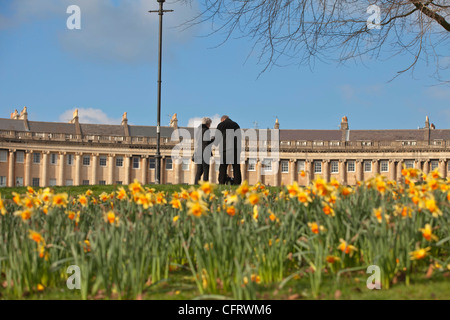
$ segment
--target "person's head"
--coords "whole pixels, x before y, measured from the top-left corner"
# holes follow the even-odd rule
[[[226,120],[230,118],[226,115],[223,115],[221,118],[221,122],[225,121]]]
[[[202,124],[206,125],[209,129],[210,128],[212,121],[210,118],[206,117],[205,116],[202,120]]]

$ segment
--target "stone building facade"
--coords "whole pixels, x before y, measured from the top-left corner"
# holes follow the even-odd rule
[[[0,187],[33,186],[38,187],[51,186],[128,184],[135,179],[144,184],[155,183],[156,127],[128,125],[127,114],[123,114],[122,125],[81,124],[76,111],[70,123],[41,122],[29,121],[26,108],[19,114],[16,110],[9,119],[0,118]],[[423,128],[408,130],[350,130],[348,120],[344,116],[339,130],[282,130],[277,118],[274,129],[279,130],[279,159],[255,159],[247,157],[241,165],[242,177],[251,184],[258,182],[273,186],[290,184],[296,181],[301,185],[306,185],[319,176],[329,180],[334,178],[341,183],[352,185],[381,173],[394,181],[400,179],[402,166],[418,168],[427,173],[437,168],[443,177],[450,177],[450,129],[436,129],[427,119]],[[161,128],[161,149],[162,159],[161,182],[167,184],[193,184],[195,175],[195,165],[189,157],[178,163],[171,158],[171,151],[180,142],[171,140],[172,135],[178,127],[178,120],[175,114],[170,126]],[[219,161],[212,159],[210,181],[217,183]],[[193,128],[182,128],[187,130],[193,134]]]

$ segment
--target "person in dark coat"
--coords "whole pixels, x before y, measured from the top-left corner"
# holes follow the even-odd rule
[[[235,122],[231,120],[228,116],[224,115],[221,119],[221,123],[217,126],[215,140],[214,144],[219,146],[220,157],[219,176],[219,184],[226,184],[228,179],[227,173],[228,165],[232,164],[233,170],[233,184],[240,185],[241,183],[240,157],[241,151],[241,137],[240,126]]]
[[[211,156],[211,151],[209,151],[207,155],[204,154],[207,147],[214,142],[214,136],[211,140],[210,130],[209,129],[211,125],[212,120],[209,118],[203,118],[202,123],[198,128],[195,133],[195,149],[194,153],[193,160],[196,164],[196,172],[194,185],[195,184],[197,185],[203,174],[203,181],[209,181],[210,160]]]

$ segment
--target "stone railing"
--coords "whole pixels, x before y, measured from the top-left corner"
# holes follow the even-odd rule
[[[450,140],[433,140],[429,142],[423,141],[349,141],[345,142],[339,141],[280,141],[280,150],[290,151],[315,150],[378,150],[382,149],[411,150],[427,148],[428,149],[450,149]],[[118,136],[96,135],[82,135],[59,133],[36,133],[7,130],[0,130],[0,139],[12,139],[38,141],[73,142],[80,142],[96,144],[113,144],[136,145],[156,145],[156,137],[132,137]],[[172,141],[167,137],[161,137],[161,146],[166,147],[172,147],[178,144],[178,141]],[[247,150],[248,149],[257,145],[255,142],[246,140],[244,144]],[[270,149],[270,140],[266,144],[268,149]],[[185,142],[193,145],[193,140]]]

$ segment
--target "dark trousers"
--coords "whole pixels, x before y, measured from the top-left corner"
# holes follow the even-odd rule
[[[242,180],[241,175],[240,164],[238,163],[236,164],[232,164],[233,168],[233,179],[234,185],[240,185]],[[219,176],[218,181],[219,179],[219,184],[225,184],[227,175],[228,164],[220,164],[219,169]]]
[[[197,164],[196,167],[196,171],[195,180],[194,184],[197,185],[202,175],[203,175],[203,181],[209,181],[209,175],[210,165],[204,162],[201,164]]]

